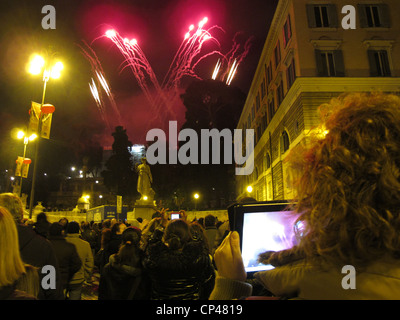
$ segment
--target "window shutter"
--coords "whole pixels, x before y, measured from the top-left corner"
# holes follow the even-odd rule
[[[334,50],[333,52],[335,64],[335,72],[337,77],[344,77],[345,75],[345,71],[343,57],[343,52],[340,50]]]
[[[370,76],[372,77],[376,77],[379,75],[378,72],[377,64],[375,55],[376,53],[376,51],[372,50],[368,50],[367,53],[368,53],[368,57],[370,68]]]
[[[337,28],[338,26],[338,17],[337,13],[336,6],[335,4],[326,4],[328,12],[329,26],[331,28]]]
[[[321,55],[321,50],[316,49],[315,52],[316,65],[317,71],[317,76],[319,76],[320,77],[325,76],[324,71],[323,63]]]
[[[307,14],[308,20],[308,24],[309,28],[316,28],[316,22],[314,10],[315,5],[311,5],[307,4],[306,7]]]
[[[389,8],[387,4],[379,4],[378,6],[379,18],[380,16],[381,27],[388,28],[390,28],[391,23],[390,18],[390,13]]]
[[[358,14],[361,28],[367,28],[368,26],[367,18],[366,13],[366,5],[358,4],[357,12]]]

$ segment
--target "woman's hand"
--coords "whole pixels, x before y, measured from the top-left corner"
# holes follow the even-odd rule
[[[235,231],[228,234],[225,238],[222,243],[215,252],[214,257],[218,272],[219,276],[230,279],[240,281],[245,281],[247,277],[240,249],[240,241],[239,234]]]

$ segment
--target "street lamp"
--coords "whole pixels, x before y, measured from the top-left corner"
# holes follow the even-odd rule
[[[34,133],[32,134],[28,137],[25,133],[25,132],[21,130],[22,131],[18,131],[17,136],[18,139],[24,139],[24,146],[23,157],[23,161],[25,161],[26,151],[27,146],[29,142],[35,140],[37,137],[38,136]],[[23,175],[21,172],[20,183],[20,190],[19,195],[21,198],[22,192],[22,185],[23,179]]]
[[[61,76],[61,72],[64,68],[62,63],[58,60],[52,67],[49,63],[53,62],[51,58],[50,61],[46,61],[42,56],[36,54],[31,57],[28,69],[28,72],[34,75],[43,74],[43,80],[44,84],[43,89],[42,99],[39,112],[38,131],[38,136],[39,138],[36,144],[34,165],[33,172],[30,200],[29,215],[29,219],[33,218],[32,217],[32,212],[33,208],[36,178],[39,150],[39,144],[41,135],[42,125],[42,121],[43,115],[42,110],[44,103],[47,83],[50,78],[56,79]]]
[[[253,189],[252,186],[248,185],[250,186],[247,186],[246,190],[248,193],[252,193]]]
[[[199,198],[200,197],[198,193],[196,193],[194,194],[195,204],[195,212],[197,209],[197,202]]]

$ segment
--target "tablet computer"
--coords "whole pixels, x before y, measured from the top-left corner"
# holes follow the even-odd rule
[[[228,212],[231,229],[236,231],[240,234],[242,256],[246,272],[250,277],[256,272],[267,270],[274,268],[272,265],[266,265],[258,262],[258,258],[259,254],[269,251],[279,251],[290,248],[297,244],[297,237],[296,228],[298,228],[296,221],[298,217],[288,207],[289,203],[284,201],[272,201],[268,202],[260,202],[248,204],[237,204],[227,210]]]

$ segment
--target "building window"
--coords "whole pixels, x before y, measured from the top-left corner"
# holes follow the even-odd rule
[[[360,24],[362,28],[381,28],[379,27],[390,28],[390,20],[389,9],[387,4],[359,4],[358,9],[360,20]]]
[[[284,47],[285,49],[287,45],[292,36],[291,23],[290,15],[289,15],[284,25],[283,34]]]
[[[268,105],[269,121],[269,123],[272,119],[274,115],[275,111],[275,102],[274,98],[272,98]]]
[[[274,51],[275,63],[275,67],[277,68],[281,60],[281,56],[280,45],[279,40],[276,46]]]
[[[282,154],[286,152],[289,148],[290,145],[289,138],[288,134],[286,130],[285,130],[282,132],[280,144],[281,152]]]
[[[344,71],[343,54],[341,50],[330,50],[332,51],[315,50],[317,68],[317,72],[318,76],[327,77],[343,77],[345,73]]]
[[[288,65],[287,74],[287,86],[288,90],[290,89],[294,82],[296,78],[295,62],[293,58],[292,60],[289,66]]]
[[[267,153],[266,158],[266,169],[269,169],[271,166],[271,159],[269,153]]]
[[[268,125],[268,117],[266,112],[265,112],[262,118],[262,129],[261,129],[263,133],[265,131]],[[263,107],[264,111],[266,107],[264,105]]]
[[[264,77],[261,84],[261,100],[263,100],[265,98],[266,94],[266,81],[265,77]]]
[[[260,108],[261,104],[260,94],[258,91],[256,98],[256,110],[257,112]]]
[[[267,85],[267,88],[272,80],[272,72],[271,61],[268,66],[266,68]]]
[[[259,141],[262,135],[261,126],[259,126],[261,125],[257,126],[257,134],[256,143]]]
[[[284,98],[284,91],[283,86],[283,82],[281,79],[280,83],[277,88],[277,102],[279,107],[282,102]]]
[[[368,55],[370,67],[370,75],[374,77],[387,77],[391,76],[390,63],[389,65],[388,52],[385,50],[368,50]]]
[[[307,6],[307,10],[308,24],[310,28],[338,28],[338,18],[335,4],[314,5],[310,4]]]

